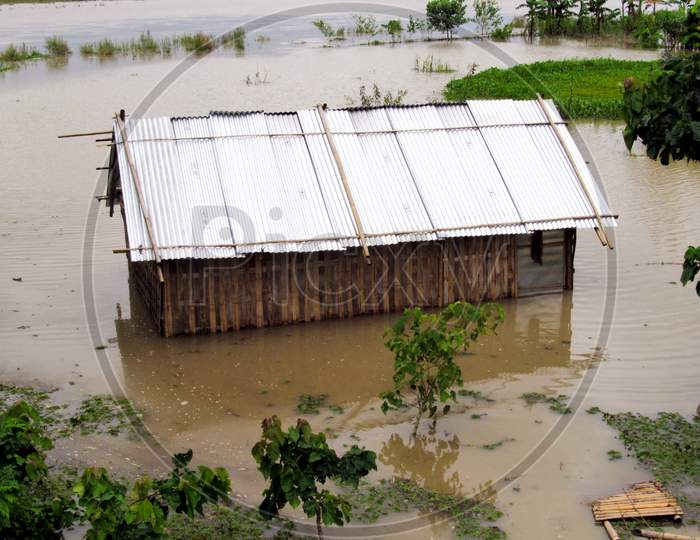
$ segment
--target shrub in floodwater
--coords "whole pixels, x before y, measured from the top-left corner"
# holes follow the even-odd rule
[[[133,56],[142,55],[146,56],[149,55],[155,55],[161,53],[161,45],[151,35],[149,31],[142,32],[136,40],[132,40],[127,46],[122,48],[129,50]]]
[[[45,43],[45,47],[49,55],[53,57],[64,57],[70,55],[72,52],[66,40],[57,36],[46,38]]]
[[[95,45],[94,43],[82,43],[79,48],[80,54],[84,56],[91,56],[96,54]]]
[[[404,98],[407,94],[407,90],[401,89],[394,93],[390,91],[382,92],[375,82],[371,91],[368,91],[365,85],[360,86],[359,95],[360,105],[364,107],[369,107],[387,105],[398,105],[402,104]],[[354,98],[346,95],[346,102],[351,106],[355,104]]]
[[[510,39],[512,35],[513,29],[513,24],[507,24],[506,25],[494,29],[490,34],[490,38],[495,41],[506,41]]]
[[[490,303],[479,306],[459,301],[451,304],[436,314],[426,314],[419,308],[407,308],[399,319],[385,334],[385,345],[395,356],[394,363],[393,388],[380,394],[383,412],[404,407],[410,403],[416,406],[417,410],[413,431],[414,437],[424,415],[432,419],[432,429],[435,428],[439,407],[443,415],[450,411],[449,401],[456,401],[457,394],[454,388],[463,386],[461,367],[453,359],[458,352],[465,350],[483,334],[494,331],[504,318],[501,305]]]
[[[108,38],[106,38],[97,42],[96,50],[96,54],[101,57],[110,57],[115,55],[119,53],[120,49],[115,42]]]
[[[245,49],[245,43],[246,33],[244,28],[240,27],[234,29],[232,33],[226,35],[223,42],[225,46],[231,46],[238,52],[243,52]]]
[[[548,404],[550,409],[551,410],[560,414],[571,414],[572,410],[567,405],[568,396],[562,394],[555,396],[548,396],[544,394],[536,392],[529,392],[520,396],[528,405],[532,405],[541,403]]]
[[[426,73],[450,73],[456,70],[446,63],[441,61],[440,59],[436,59],[433,55],[431,55],[424,58],[416,57],[414,67],[415,71]]]
[[[0,61],[12,64],[13,63],[18,63],[45,58],[46,56],[34,47],[22,43],[21,45],[17,46],[10,44],[0,55]]]
[[[295,508],[301,504],[305,515],[316,518],[318,537],[322,540],[322,524],[343,526],[350,519],[351,505],[343,497],[325,489],[319,491],[318,484],[323,484],[330,479],[357,488],[360,480],[372,470],[376,470],[376,454],[354,445],[343,455],[339,456],[328,446],[324,433],[313,433],[308,422],[299,419],[295,427],[290,427],[287,432],[283,431],[279,419],[275,416],[262,421],[262,438],[251,450],[260,471],[269,484],[263,493],[264,498],[260,506],[262,517],[276,516],[288,503]]]
[[[370,15],[367,16],[355,15],[353,16],[354,26],[354,33],[358,36],[366,36],[370,38],[379,33],[380,28],[374,16]]]
[[[193,52],[206,53],[212,51],[215,47],[214,39],[212,35],[206,34],[202,32],[197,32],[199,33],[191,34],[187,33],[176,36],[173,40],[173,44],[176,46],[180,46],[184,48],[186,52]]]
[[[303,414],[319,414],[319,410],[325,403],[328,397],[328,394],[320,394],[316,395],[310,394],[301,394],[298,398],[297,410]]]

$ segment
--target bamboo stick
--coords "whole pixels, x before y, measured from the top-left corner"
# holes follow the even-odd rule
[[[605,520],[607,521],[604,521],[603,525],[610,539],[611,540],[620,540],[620,537],[610,522],[610,521]]]
[[[663,540],[700,540],[698,537],[693,537],[671,533],[663,532],[659,532],[651,530],[645,529],[635,529],[634,531],[635,535],[641,536],[647,538]]]
[[[332,133],[329,127],[325,113],[325,106],[319,105],[317,109],[322,125],[334,159],[338,168],[341,179],[351,210],[355,222],[356,228],[363,252],[369,263],[369,254],[367,241],[362,223],[350,188],[345,169],[343,164]]]
[[[112,134],[112,130],[107,131],[101,131],[87,132],[67,134],[56,136],[60,139],[65,138],[69,138],[82,137],[99,135]]]
[[[580,184],[595,214],[599,227],[599,232],[596,233],[604,246],[606,245],[613,250],[613,246],[605,231],[597,205],[583,177],[583,175],[575,161],[566,143],[561,134],[556,128],[555,123],[540,94],[538,92],[537,97],[539,105],[550,124],[575,173]]]
[[[135,166],[132,153],[128,143],[127,136],[123,121],[119,114],[115,113],[114,117],[121,136],[126,158],[136,190],[137,196],[144,220],[158,270],[158,276],[161,283],[164,282],[164,278],[161,266],[161,259],[158,247],[156,243],[150,216],[145,204],[145,198],[138,173]]]

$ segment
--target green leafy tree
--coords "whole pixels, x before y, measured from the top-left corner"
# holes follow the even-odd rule
[[[374,452],[362,449],[354,445],[340,458],[329,446],[323,433],[313,434],[309,423],[299,418],[296,426],[283,431],[280,420],[275,415],[262,422],[262,438],[253,448],[252,453],[260,471],[269,484],[263,493],[264,499],[260,506],[261,515],[269,518],[276,515],[287,504],[295,508],[301,504],[303,510],[308,517],[315,517],[319,539],[322,539],[322,524],[342,526],[351,519],[350,505],[345,499],[325,489],[319,490],[317,483],[324,484],[329,479],[356,487],[360,479],[376,468],[376,456]]]
[[[681,277],[681,281],[684,286],[688,283],[693,281],[700,270],[700,247],[689,246],[685,253],[684,257],[683,268]],[[700,297],[700,280],[696,285],[696,292]]]
[[[661,74],[645,84],[633,79],[626,79],[623,104],[623,113],[626,124],[624,138],[627,148],[631,149],[634,143],[638,138],[646,147],[647,156],[667,166],[671,160],[700,160],[700,79],[700,53],[686,53],[668,57],[663,61]]]
[[[432,28],[445,34],[448,40],[452,40],[454,30],[461,25],[467,22],[465,0],[428,0],[426,7],[426,14],[428,22]]]
[[[399,19],[393,19],[382,25],[383,30],[384,29],[386,33],[390,35],[392,42],[400,40],[402,32],[405,31]]]
[[[0,538],[8,540],[22,540],[62,538],[62,530],[74,522],[76,515],[76,509],[67,484],[51,477],[45,462],[46,452],[54,446],[45,431],[43,421],[37,410],[22,400],[11,406],[0,415]]]
[[[358,36],[366,36],[369,40],[379,32],[380,28],[374,16],[370,15],[365,16],[355,15],[353,17],[354,25],[354,33]]]
[[[593,18],[595,33],[600,34],[606,19],[615,17],[619,12],[608,8],[606,4],[608,0],[588,0],[588,12]]]
[[[111,479],[105,468],[89,468],[84,471],[74,490],[84,511],[84,516],[91,526],[86,535],[87,540],[130,540],[159,538],[163,536],[166,520],[170,511],[192,517],[196,514],[202,515],[204,503],[227,499],[231,486],[228,472],[222,468],[211,469],[201,465],[195,471],[187,467],[192,458],[192,451],[182,454],[176,454],[172,459],[173,469],[169,477],[159,480],[154,480],[147,476],[137,479],[130,488],[123,482]]]
[[[700,2],[696,1],[694,5],[687,10],[687,16],[683,33],[681,40],[683,47],[687,50],[700,50]]]
[[[474,16],[472,21],[476,23],[479,29],[481,36],[487,36],[502,23],[502,17],[500,13],[500,8],[497,0],[474,0],[473,4]]]
[[[483,334],[494,330],[503,321],[503,311],[500,305],[490,303],[479,307],[466,302],[459,301],[451,304],[436,314],[425,313],[419,308],[407,308],[397,322],[385,333],[385,344],[395,355],[394,363],[393,388],[380,394],[383,412],[404,407],[409,394],[413,396],[412,402],[417,408],[413,434],[417,433],[422,417],[426,415],[433,420],[432,427],[436,424],[439,404],[443,404],[442,415],[450,411],[449,401],[456,401],[455,387],[463,386],[461,369],[454,359],[456,352],[466,349]]]
[[[518,5],[516,9],[525,9],[528,11],[525,15],[526,23],[525,30],[525,34],[528,40],[532,41],[536,33],[538,21],[543,11],[543,5],[541,0],[526,0],[525,3]]]
[[[657,25],[663,37],[663,41],[665,49],[670,50],[675,50],[681,46],[683,37],[686,29],[686,25],[687,15],[685,9],[673,10],[668,9],[664,10],[660,10],[654,17]]]

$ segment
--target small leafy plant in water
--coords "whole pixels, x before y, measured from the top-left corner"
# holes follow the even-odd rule
[[[507,443],[512,442],[516,441],[514,440],[516,439],[508,437],[497,441],[495,441],[495,442],[482,445],[482,448],[486,450],[494,450],[502,446]]]
[[[494,400],[485,395],[480,391],[476,390],[462,388],[457,391],[458,395],[464,397],[470,397],[477,401],[491,402],[495,401]]]
[[[610,450],[607,452],[608,458],[611,461],[622,459],[623,456],[622,453],[616,450]]]
[[[425,313],[419,308],[407,308],[399,319],[385,334],[385,345],[394,355],[393,388],[380,394],[383,412],[404,407],[409,402],[417,408],[413,434],[417,433],[422,417],[426,416],[432,419],[432,428],[434,430],[439,408],[444,415],[450,411],[449,401],[456,401],[457,394],[454,388],[463,386],[461,367],[453,360],[456,353],[465,350],[483,334],[494,331],[503,319],[503,308],[496,304],[485,304],[478,307],[462,301],[451,304],[436,314]]]
[[[424,58],[416,57],[414,67],[414,71],[425,73],[452,73],[456,70],[446,63],[434,57],[434,55],[430,55]]]
[[[253,447],[252,454],[260,471],[269,484],[263,493],[264,498],[260,506],[262,516],[275,516],[288,504],[297,508],[301,503],[304,513],[309,517],[315,517],[318,537],[322,539],[322,524],[328,526],[334,524],[340,526],[349,521],[351,516],[351,504],[341,496],[324,489],[319,491],[317,484],[323,484],[329,479],[357,488],[360,479],[376,468],[376,456],[374,452],[362,449],[354,445],[340,458],[328,445],[324,433],[313,433],[309,423],[299,418],[296,425],[283,432],[279,418],[274,416],[262,422],[262,439]]]
[[[550,410],[563,415],[572,413],[572,411],[567,404],[568,396],[562,394],[555,396],[548,396],[542,393],[534,392],[530,392],[522,395],[521,398],[529,405],[533,405],[541,403],[548,404]]]
[[[319,414],[320,408],[324,406],[328,396],[327,394],[319,394],[315,395],[311,394],[301,394],[298,398],[297,410],[303,414]]]

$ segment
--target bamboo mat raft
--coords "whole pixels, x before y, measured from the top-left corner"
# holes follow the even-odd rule
[[[619,519],[634,519],[646,517],[660,517],[669,516],[674,519],[680,520],[683,515],[683,511],[676,499],[656,482],[644,482],[636,484],[619,494],[592,502],[594,520],[601,522]]]

